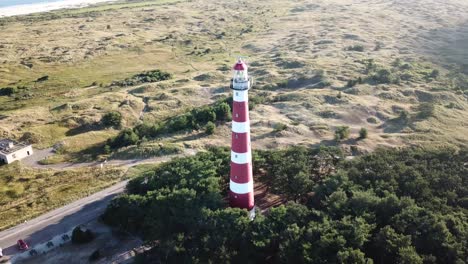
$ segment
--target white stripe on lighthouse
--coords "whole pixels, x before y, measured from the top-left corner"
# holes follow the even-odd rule
[[[250,151],[245,153],[237,153],[233,151],[231,151],[231,161],[237,164],[244,164],[249,163],[251,162],[251,158]]]
[[[246,133],[250,131],[250,126],[249,122],[240,122],[232,121],[232,132],[239,133]]]
[[[248,193],[253,192],[253,181],[251,181],[247,183],[242,183],[244,184],[237,183],[231,180],[230,181],[230,190],[235,193],[238,194],[244,194]]]
[[[234,93],[233,100],[237,102],[247,102],[248,100],[248,92],[247,90],[243,91],[240,91],[234,90]]]

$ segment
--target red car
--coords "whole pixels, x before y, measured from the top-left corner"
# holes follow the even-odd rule
[[[17,244],[20,250],[27,250],[29,248],[28,244],[23,240],[21,239],[17,241]]]

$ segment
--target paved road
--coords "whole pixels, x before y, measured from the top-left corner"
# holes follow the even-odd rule
[[[5,256],[11,256],[17,253],[16,241],[21,238],[26,240],[28,244],[33,245],[45,242],[55,236],[68,231],[76,226],[90,221],[97,218],[104,210],[109,203],[115,196],[124,191],[126,185],[128,181],[123,181],[111,187],[84,198],[74,202],[61,208],[56,209],[34,219],[7,230],[0,232],[0,245],[4,250]]]

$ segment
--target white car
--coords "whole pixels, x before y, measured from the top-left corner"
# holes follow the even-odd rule
[[[0,258],[4,257],[3,256],[2,248],[0,248]]]

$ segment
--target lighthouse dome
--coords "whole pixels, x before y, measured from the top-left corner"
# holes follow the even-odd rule
[[[247,69],[247,67],[245,63],[242,61],[240,60],[235,64],[233,69],[237,71],[243,71]]]

